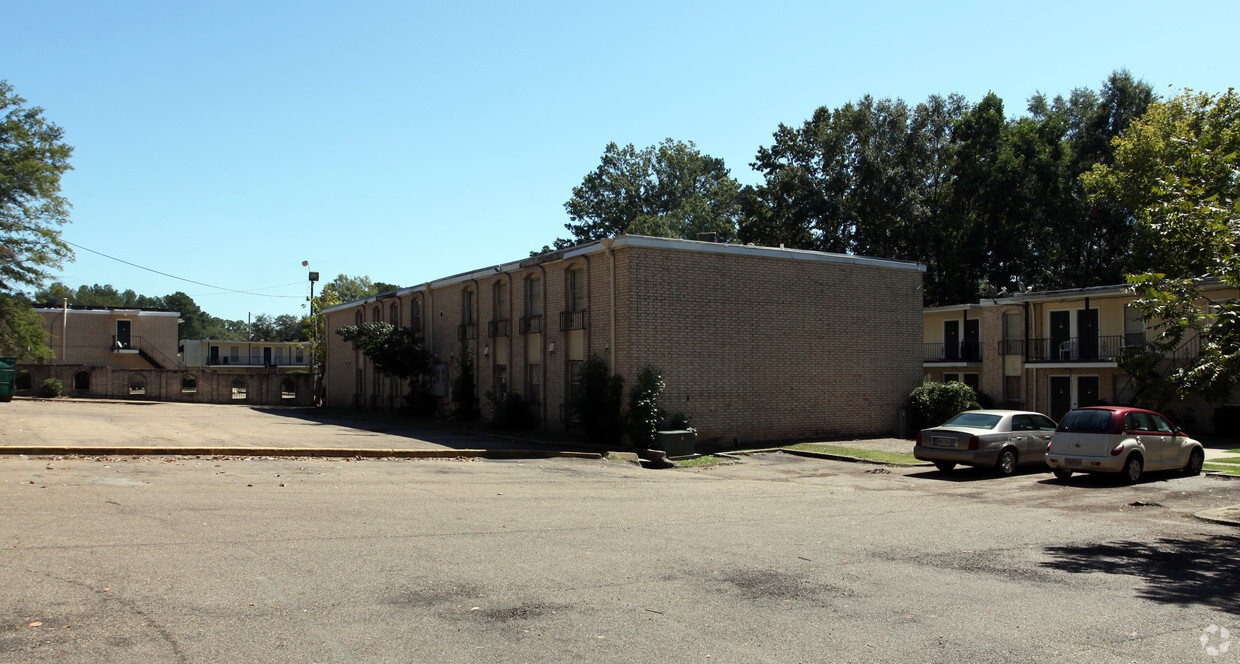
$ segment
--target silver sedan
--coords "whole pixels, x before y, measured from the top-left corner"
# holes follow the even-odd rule
[[[1056,428],[1055,421],[1041,413],[1012,410],[973,410],[960,413],[942,425],[919,432],[913,454],[918,459],[933,462],[940,471],[949,472],[958,464],[982,467],[992,467],[1001,475],[1011,475],[1019,465],[1043,464],[1047,446]]]

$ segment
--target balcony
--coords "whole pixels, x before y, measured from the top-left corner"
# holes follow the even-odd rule
[[[510,333],[510,321],[506,319],[501,320],[493,320],[488,323],[488,338],[507,337]]]
[[[577,311],[565,311],[560,314],[560,330],[563,331],[585,329],[588,327],[588,310],[579,310]]]
[[[1110,335],[1094,337],[1058,337],[1029,339],[1025,344],[1025,360],[1030,363],[1063,362],[1083,362],[1114,361],[1126,346],[1125,335]]]
[[[528,334],[537,334],[543,332],[543,317],[540,315],[536,315],[519,318],[519,333],[523,335]]]
[[[959,342],[951,344],[937,343],[924,344],[923,357],[923,362],[978,362],[982,360],[981,346],[980,342]]]
[[[477,338],[477,325],[472,323],[466,323],[458,326],[458,341],[472,340]]]

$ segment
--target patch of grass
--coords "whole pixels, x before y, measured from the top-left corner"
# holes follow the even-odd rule
[[[784,447],[789,449],[846,456],[888,463],[913,464],[923,463],[914,457],[913,453],[896,453],[870,449],[856,448],[816,443],[801,443]]]
[[[1234,464],[1209,462],[1202,465],[1205,470],[1218,471],[1228,475],[1240,476],[1240,465]]]
[[[1240,454],[1240,448],[1238,448],[1234,449],[1228,450],[1229,453],[1233,453]]]
[[[1224,458],[1211,459],[1209,463],[1222,464],[1240,464],[1240,457],[1228,457]]]
[[[735,463],[733,459],[712,455],[704,455],[695,458],[678,460],[672,460],[673,463],[680,467],[689,467],[715,465],[730,463]]]

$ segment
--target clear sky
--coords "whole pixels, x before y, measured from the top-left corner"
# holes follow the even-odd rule
[[[1240,55],[1233,38],[1240,14],[1236,0],[972,2],[693,1],[559,2],[218,1],[212,2],[3,1],[0,77],[63,129],[76,150],[63,189],[75,208],[63,239],[93,251],[209,286],[169,278],[80,249],[58,278],[70,286],[100,283],[155,296],[183,290],[210,314],[234,320],[252,314],[301,314],[308,289],[306,261],[328,281],[341,272],[405,286],[525,257],[566,232],[564,203],[611,142],[646,147],[666,138],[694,142],[702,152],[723,159],[742,184],[760,180],[748,165],[780,124],[801,124],[819,105],[834,108],[867,94],[918,102],[933,94],[961,93],[974,102],[993,89],[1016,116],[1034,92],[1068,95],[1075,87],[1098,89],[1110,72],[1124,67],[1163,94],[1185,87],[1220,93],[1235,84]]]

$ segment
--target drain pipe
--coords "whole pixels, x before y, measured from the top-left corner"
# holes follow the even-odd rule
[[[613,373],[617,372],[616,363],[616,288],[615,269],[616,259],[612,248],[615,240],[614,238],[608,238],[600,241],[609,258],[610,298],[610,326],[609,357],[610,366]]]

